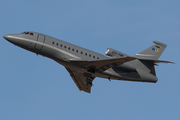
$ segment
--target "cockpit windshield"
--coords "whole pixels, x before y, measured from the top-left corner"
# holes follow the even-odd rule
[[[23,34],[32,35],[33,37],[34,33],[30,32],[22,32],[24,33],[20,33]]]

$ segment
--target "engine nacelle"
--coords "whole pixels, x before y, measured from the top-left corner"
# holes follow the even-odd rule
[[[118,51],[111,48],[107,48],[106,53],[107,56],[112,57],[127,57],[128,55]],[[133,63],[127,62],[129,63],[124,63],[116,67],[120,68],[131,71],[136,71],[136,68]]]
[[[127,55],[123,53],[118,51],[111,48],[107,48],[106,53],[107,56],[114,57],[123,57],[127,56]]]

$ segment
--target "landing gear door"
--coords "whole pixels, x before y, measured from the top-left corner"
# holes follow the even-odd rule
[[[41,50],[43,46],[42,43],[44,43],[45,39],[45,36],[39,34],[38,37],[37,41],[41,43],[36,43],[35,45],[35,49],[40,50]]]

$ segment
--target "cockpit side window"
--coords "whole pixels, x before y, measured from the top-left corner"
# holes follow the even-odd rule
[[[35,34],[31,33],[29,34],[33,36]]]
[[[22,32],[24,33],[20,33],[23,34],[29,34],[29,32]]]
[[[32,35],[33,37],[34,33],[30,32],[22,32],[24,33],[20,33],[23,34]]]

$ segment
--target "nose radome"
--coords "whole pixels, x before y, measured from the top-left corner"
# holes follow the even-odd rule
[[[7,41],[12,42],[16,42],[18,37],[20,36],[17,34],[8,34],[3,36]]]
[[[16,45],[18,42],[18,34],[8,34],[3,36],[7,41]]]
[[[19,37],[19,34],[9,34],[2,36],[6,39],[12,38],[15,37]]]
[[[10,37],[11,36],[7,35],[2,36],[7,40],[10,38]]]

